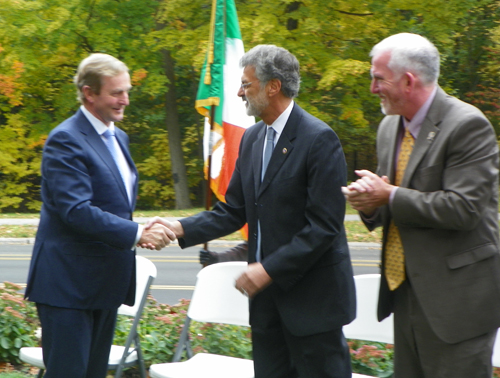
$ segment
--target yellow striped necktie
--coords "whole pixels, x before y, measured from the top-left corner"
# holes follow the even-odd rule
[[[385,250],[385,274],[390,290],[394,290],[398,288],[405,279],[405,273],[404,252],[399,230],[392,220],[391,221],[388,232]],[[395,185],[400,187],[404,174],[405,170],[412,152],[414,144],[414,139],[407,128],[405,128],[405,133],[401,145],[395,173]]]

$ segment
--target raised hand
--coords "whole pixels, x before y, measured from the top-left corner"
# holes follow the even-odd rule
[[[390,194],[395,187],[389,183],[389,179],[385,176],[381,177],[367,170],[357,170],[355,172],[360,178],[346,187],[342,187],[341,189],[346,199],[354,209],[362,212],[367,215],[372,214],[377,208],[386,204],[389,202]]]

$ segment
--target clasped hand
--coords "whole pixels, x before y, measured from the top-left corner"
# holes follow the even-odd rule
[[[137,245],[140,247],[152,250],[154,249],[159,250],[168,245],[178,238],[183,236],[182,226],[178,221],[170,222],[165,219],[158,217],[154,217],[146,223],[141,237]]]
[[[377,208],[386,204],[389,203],[389,200],[391,192],[395,187],[391,185],[387,176],[383,176],[381,177],[367,170],[356,170],[355,172],[360,178],[346,187],[341,188],[342,192],[352,208],[361,212],[367,215],[373,214]]]

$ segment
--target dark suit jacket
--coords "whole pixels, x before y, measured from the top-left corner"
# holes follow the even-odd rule
[[[407,276],[429,322],[436,334],[445,342],[455,343],[486,333],[500,326],[500,268],[498,218],[498,148],[495,133],[489,122],[478,109],[446,94],[439,87],[436,96],[423,123],[406,170],[401,187],[397,190],[391,207],[385,205],[376,221],[368,224],[371,229],[378,225],[384,225],[383,246],[385,250],[386,232],[391,218],[399,228],[405,253]],[[386,116],[380,125],[377,140],[377,150],[379,161],[378,174],[388,176],[394,183],[394,159],[400,116]],[[379,320],[391,314],[393,306],[392,295],[383,277],[379,300]]]
[[[274,150],[262,184],[260,178],[266,124],[260,122],[246,130],[241,141],[238,159],[226,195],[226,203],[217,203],[214,210],[181,220],[186,236],[179,241],[182,247],[193,245],[226,235],[239,229],[247,222],[249,227],[248,258],[250,263],[255,263],[257,220],[261,219],[263,266],[273,280],[273,297],[283,322],[290,332],[298,336],[309,335],[334,329],[350,322],[355,316],[355,294],[352,269],[343,223],[346,203],[340,189],[346,182],[346,164],[341,145],[336,135],[329,126],[306,112],[295,104],[291,114]]]
[[[62,123],[51,132],[45,144],[42,162],[42,210],[30,267],[26,295],[29,300],[53,306],[77,309],[115,309],[123,303],[133,304],[135,292],[135,252],[130,249],[134,243],[138,225],[131,221],[135,203],[130,204],[118,169],[106,146],[80,109],[75,115]],[[128,136],[116,127],[116,136],[130,166],[136,170],[128,151]],[[137,196],[137,186],[136,182],[133,199]]]

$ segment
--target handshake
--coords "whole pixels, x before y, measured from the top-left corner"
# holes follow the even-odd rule
[[[142,234],[137,244],[138,247],[140,247],[152,250],[160,250],[178,238],[184,236],[184,229],[179,221],[170,222],[159,217],[154,217],[145,224]]]

